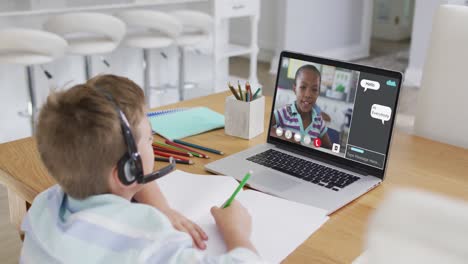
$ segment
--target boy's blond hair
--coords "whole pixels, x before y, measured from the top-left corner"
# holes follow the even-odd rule
[[[81,85],[77,85],[66,91],[52,93],[48,98],[39,115],[36,134],[38,149],[42,160],[51,175],[61,186],[66,193],[76,199],[83,199],[90,196],[109,192],[108,178],[107,176],[127,149],[123,137],[119,119],[115,107],[98,88],[111,94],[119,108],[124,112],[131,126],[132,133],[137,143],[140,136],[135,128],[144,117],[144,94],[139,86],[127,78],[111,75],[103,75],[96,77]]]

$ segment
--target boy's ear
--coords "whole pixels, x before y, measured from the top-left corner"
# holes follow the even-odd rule
[[[113,193],[117,192],[118,193],[124,188],[126,187],[120,180],[118,176],[118,172],[117,165],[115,165],[112,169],[109,178],[109,184],[110,188]]]
[[[109,177],[109,185],[110,191],[112,194],[120,196],[130,200],[135,194],[135,193],[139,191],[142,185],[141,185],[136,182],[135,182],[130,185],[126,185],[121,182],[118,176],[118,171],[117,166],[114,166],[111,171]]]

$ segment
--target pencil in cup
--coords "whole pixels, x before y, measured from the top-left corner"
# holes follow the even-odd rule
[[[261,88],[258,88],[254,94],[252,100],[255,100],[259,94],[261,90]]]
[[[180,140],[174,140],[173,142],[177,144],[186,146],[198,149],[212,153],[220,155],[224,155],[224,152],[217,150],[202,146],[187,142]]]
[[[240,81],[238,81],[238,87],[240,99],[242,101],[244,101],[243,93],[240,83]]]
[[[199,155],[198,157],[204,158],[208,158],[210,157],[200,152],[194,150],[188,147],[177,143],[173,141],[167,140],[165,142],[170,145],[175,147],[185,149],[187,150],[195,156],[196,156],[195,154]]]
[[[193,163],[193,161],[192,160],[186,161],[184,160],[174,159],[177,164],[181,164],[192,165]],[[160,157],[156,157],[155,156],[154,161],[166,162],[170,162],[169,158]]]
[[[246,91],[247,91],[249,95],[249,100],[247,101],[251,101],[253,100],[253,96],[250,84],[249,82],[246,82]]]
[[[234,96],[228,96],[225,100],[225,126],[224,130],[227,135],[248,139],[255,137],[264,132],[265,112],[265,99],[262,95],[253,100],[249,97],[249,102],[242,102],[234,98]]]
[[[231,84],[232,83],[228,82],[228,86],[231,91],[231,92],[237,100],[241,100],[241,99],[235,89]]]

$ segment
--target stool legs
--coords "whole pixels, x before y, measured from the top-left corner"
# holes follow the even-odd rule
[[[34,83],[34,70],[33,66],[26,66],[27,83],[30,100],[30,102],[28,106],[28,113],[30,116],[31,128],[32,134],[34,134],[35,128],[35,118],[37,110],[37,101]]]
[[[143,53],[144,71],[144,76],[143,74],[144,82],[144,86],[145,98],[147,106],[150,107],[150,99],[151,95],[150,90],[151,92],[150,81],[150,72],[151,68],[150,61],[150,51],[147,49],[143,49]]]
[[[179,68],[178,75],[179,73],[178,80],[178,87],[179,97],[179,101],[183,101],[184,99],[184,95],[185,75],[185,59],[184,48],[179,46],[178,48],[179,54]]]
[[[91,78],[92,74],[92,60],[91,56],[87,55],[85,55],[84,58],[85,77],[85,81],[89,80]]]

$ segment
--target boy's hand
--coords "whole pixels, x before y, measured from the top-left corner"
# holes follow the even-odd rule
[[[206,249],[206,245],[204,241],[208,239],[208,237],[204,231],[196,224],[178,212],[172,209],[168,209],[170,210],[163,211],[170,220],[175,229],[184,232],[188,233],[192,238],[196,247],[203,250]]]
[[[256,252],[255,248],[253,246],[250,241],[250,237],[252,229],[252,222],[251,217],[247,210],[235,199],[227,208],[212,207],[211,212],[219,229],[223,236],[227,246],[227,250],[231,250],[237,247],[243,247],[248,248]]]

